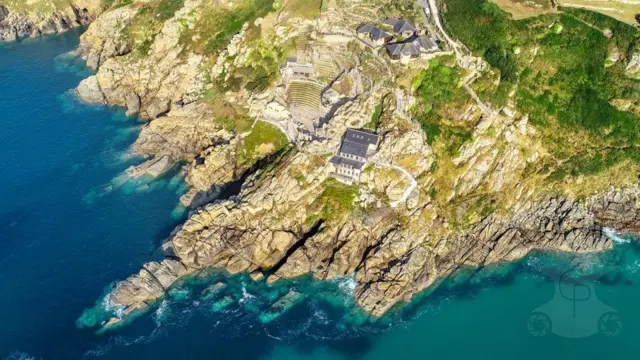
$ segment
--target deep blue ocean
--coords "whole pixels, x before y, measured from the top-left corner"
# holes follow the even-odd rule
[[[347,278],[323,284],[304,278],[272,286],[252,282],[245,276],[228,277],[211,271],[176,286],[168,298],[154,305],[149,313],[116,330],[101,333],[97,330],[106,313],[101,301],[115,281],[137,271],[144,262],[157,257],[157,248],[185,215],[176,206],[185,186],[178,172],[146,184],[123,180],[124,169],[140,161],[128,153],[141,125],[118,109],[86,106],[76,101],[71,90],[88,74],[81,60],[65,54],[78,46],[78,31],[0,47],[0,359],[412,359],[632,359],[640,355],[640,250],[634,242],[619,241],[614,250],[604,254],[576,257],[569,254],[534,254],[514,264],[502,264],[480,271],[465,269],[381,319],[369,319],[352,304],[353,280]],[[292,288],[303,295],[300,301],[276,314],[268,308]],[[207,287],[222,280],[227,286],[218,293],[207,292]]]

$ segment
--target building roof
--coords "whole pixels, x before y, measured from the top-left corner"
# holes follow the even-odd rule
[[[365,165],[363,164],[365,163],[354,160],[346,158],[339,156],[334,156],[329,159],[330,164],[331,163],[337,165],[347,165],[353,168],[360,169]]]
[[[381,39],[387,38],[391,38],[393,36],[392,35],[372,25],[366,24],[365,25],[361,25],[357,30],[358,33],[368,33],[374,41]]]
[[[388,53],[393,56],[402,56],[400,55],[409,56],[415,56],[419,55],[419,48],[412,42],[408,42],[406,43],[398,43],[387,45],[386,48]]]
[[[368,157],[367,156],[369,145],[376,145],[378,142],[378,135],[374,133],[357,129],[348,128],[341,144],[339,152],[364,158]]]
[[[368,145],[356,143],[345,140],[341,144],[339,152],[364,158],[366,158],[368,149]]]
[[[425,36],[416,36],[414,40],[413,38],[413,42],[414,46],[418,47],[422,50],[427,51],[434,51],[439,49],[438,44],[436,44],[436,42],[429,38]]]
[[[369,131],[358,129],[348,128],[345,134],[344,140],[365,145],[376,145],[378,142],[378,134]]]
[[[401,33],[407,31],[416,31],[416,29],[414,25],[409,21],[404,19],[388,18],[383,22],[386,24],[392,26],[395,32],[397,33]]]
[[[439,46],[431,39],[425,36],[415,36],[408,40],[412,42],[414,46],[421,50],[426,51],[435,51],[439,49]]]

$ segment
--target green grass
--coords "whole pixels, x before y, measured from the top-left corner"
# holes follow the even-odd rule
[[[446,29],[474,51],[484,56],[491,65],[500,69],[502,79],[513,83],[517,78],[510,46],[507,35],[515,30],[509,19],[510,15],[504,11],[496,4],[483,0],[446,0],[447,11],[444,17]]]
[[[563,7],[559,7],[559,10],[576,18],[603,30],[607,29],[612,31],[614,35],[612,39],[616,46],[626,52],[631,50],[638,36],[636,28],[628,24],[619,21],[603,14],[578,8]]]
[[[143,56],[147,54],[154,40],[156,35],[160,32],[165,21],[173,17],[178,10],[184,6],[184,0],[160,0],[144,4],[139,8],[135,18],[124,28],[124,33],[130,47],[135,50],[139,56]]]
[[[382,117],[384,109],[384,98],[379,104],[375,106],[370,122],[365,125],[364,127],[370,129],[374,131],[376,131],[380,123],[380,121]]]
[[[160,0],[157,4],[156,18],[161,21],[165,21],[173,17],[176,11],[184,6],[184,0]]]
[[[625,76],[625,62],[638,47],[638,30],[607,16],[584,10],[563,8],[564,13],[543,15],[533,18],[515,21],[509,15],[486,0],[446,0],[447,11],[444,15],[444,22],[451,35],[458,38],[473,51],[483,56],[492,67],[500,71],[500,84],[496,87],[485,81],[477,85],[480,95],[493,103],[505,104],[510,90],[517,85],[517,91],[513,99],[519,111],[530,115],[531,123],[541,131],[545,146],[559,163],[547,169],[552,175],[551,180],[572,176],[598,173],[626,159],[636,160],[635,155],[626,155],[615,148],[636,146],[639,142],[639,130],[640,115],[620,110],[609,104],[612,99],[628,99],[640,102],[640,82]],[[604,66],[612,48],[616,48],[622,53],[621,60],[609,67]],[[614,36],[610,40],[599,30],[612,29]],[[512,52],[514,48],[522,49],[520,56]],[[533,57],[534,48],[537,55]]]
[[[358,187],[354,185],[346,185],[337,181],[333,178],[329,178],[324,183],[324,188],[321,194],[314,202],[311,206],[311,209],[316,209],[316,213],[309,218],[321,218],[328,222],[340,218],[341,215],[352,213],[355,209],[354,200],[359,193]]]
[[[442,64],[435,59],[430,61],[428,69],[422,71],[414,81],[413,85],[419,106],[415,110],[415,117],[421,124],[430,145],[434,144],[435,140],[442,136],[448,143],[447,148],[449,153],[453,154],[463,144],[471,139],[471,132],[462,124],[457,125],[444,120],[454,117],[452,113],[459,111],[471,100],[460,86],[460,70],[456,67],[450,67]]]
[[[248,136],[244,138],[240,149],[238,163],[250,166],[254,164],[259,160],[263,158],[268,154],[261,153],[258,151],[261,145],[266,144],[271,144],[272,147],[270,153],[274,153],[286,147],[289,143],[287,138],[279,129],[272,125],[262,121],[258,121]]]
[[[241,31],[243,24],[264,16],[273,10],[273,0],[248,0],[239,3],[231,9],[229,9],[216,3],[202,8],[202,14],[200,18],[192,29],[185,29],[181,38],[181,43],[185,44],[185,49],[199,54],[208,55],[216,55],[226,47],[232,37]]]

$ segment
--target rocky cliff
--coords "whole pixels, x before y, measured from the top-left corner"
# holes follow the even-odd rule
[[[603,227],[615,227],[621,231],[637,232],[640,219],[638,189],[614,190],[592,197],[585,203],[554,196],[521,204],[507,217],[489,216],[466,231],[440,236],[431,233],[438,226],[422,220],[424,213],[428,211],[428,204],[411,212],[414,218],[405,223],[387,209],[379,209],[371,213],[345,217],[331,223],[308,221],[313,212],[309,203],[319,196],[317,186],[303,189],[292,177],[276,175],[241,195],[238,199],[208,205],[194,213],[165,245],[170,257],[160,263],[149,263],[137,274],[118,284],[110,299],[112,305],[126,307],[126,312],[144,308],[154,300],[163,296],[170,285],[180,277],[207,267],[225,268],[233,274],[242,271],[267,273],[269,282],[310,273],[322,281],[354,273],[358,284],[355,292],[358,303],[371,314],[381,315],[399,301],[405,301],[462,265],[481,266],[500,261],[517,260],[534,249],[580,252],[602,251],[610,248],[612,243],[603,232]],[[293,163],[304,163],[306,159],[299,155],[289,160]],[[321,175],[312,174],[310,180],[318,182]]]
[[[76,0],[68,1],[46,0],[27,1],[19,0],[5,0],[0,2],[0,41],[12,41],[23,38],[34,37],[42,35],[62,32],[72,28],[88,24],[103,11],[103,0]]]
[[[163,245],[165,260],[144,264],[140,272],[119,283],[107,298],[110,307],[123,309],[123,315],[146,309],[163,296],[177,280],[206,268],[222,268],[232,273],[249,272],[256,281],[266,276],[267,283],[311,273],[321,281],[352,274],[358,284],[354,295],[363,309],[377,316],[433,284],[462,265],[478,266],[521,258],[534,249],[585,252],[603,251],[613,246],[602,230],[610,226],[622,232],[640,231],[639,192],[634,174],[622,176],[581,176],[563,183],[549,181],[548,163],[552,160],[540,130],[530,123],[528,115],[509,110],[499,112],[482,103],[468,84],[481,75],[494,76],[482,59],[466,56],[459,60],[448,47],[405,66],[394,61],[353,31],[361,22],[379,22],[377,14],[400,15],[409,10],[386,0],[364,5],[358,1],[318,2],[317,9],[289,0],[285,2],[176,0],[152,2],[137,0],[110,9],[95,20],[82,37],[78,52],[97,73],[78,84],[78,96],[88,102],[126,107],[129,115],[137,115],[145,124],[132,150],[150,159],[129,174],[160,174],[176,162],[183,164],[190,190],[181,201],[194,211]],[[368,161],[357,184],[343,184],[332,177],[329,161],[347,127],[375,129],[382,139],[376,153]],[[437,105],[447,127],[433,129],[428,119],[413,119]],[[216,199],[222,189],[242,179],[242,189],[229,199]],[[303,79],[289,68],[310,72]],[[426,103],[446,93],[447,101]],[[116,316],[108,324],[120,322]]]

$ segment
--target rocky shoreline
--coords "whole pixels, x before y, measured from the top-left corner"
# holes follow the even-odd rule
[[[10,6],[4,5],[0,2],[0,41],[14,41],[20,39],[37,37],[42,35],[60,33],[76,27],[84,26],[89,24],[103,12],[102,0],[75,0],[69,2],[66,6],[59,8],[52,4],[42,4],[48,10],[15,9]]]
[[[509,218],[488,217],[466,232],[439,238],[431,249],[418,245],[427,235],[429,228],[402,229],[400,224],[377,218],[374,214],[361,225],[348,220],[334,227],[315,223],[311,229],[295,221],[284,228],[268,228],[268,220],[250,215],[260,210],[252,206],[255,197],[268,196],[257,189],[232,200],[209,205],[195,212],[164,245],[167,255],[166,260],[146,264],[141,271],[117,285],[110,297],[111,305],[125,307],[124,314],[144,309],[165,294],[172,284],[182,277],[205,268],[215,267],[225,269],[232,273],[249,272],[254,276],[265,273],[269,282],[311,273],[319,280],[327,280],[353,273],[358,284],[355,290],[356,301],[366,312],[379,317],[398,302],[406,301],[463,265],[479,267],[502,261],[514,261],[523,257],[533,250],[560,251],[582,253],[605,251],[613,247],[603,228],[612,227],[623,233],[638,233],[640,229],[639,188],[621,190],[612,189],[590,199],[586,203],[554,197],[523,204]],[[275,201],[271,206],[283,206]]]
[[[613,247],[603,229],[609,227],[623,233],[640,233],[640,190],[635,184],[600,190],[598,194],[580,198],[565,192],[540,190],[535,182],[527,182],[527,166],[542,162],[546,153],[538,133],[528,122],[528,115],[490,111],[472,101],[451,112],[451,117],[472,127],[471,139],[442,160],[442,151],[429,142],[422,127],[407,114],[417,101],[405,87],[398,84],[406,69],[372,52],[349,31],[357,26],[349,12],[332,6],[313,21],[282,12],[248,20],[214,58],[188,47],[203,34],[183,36],[197,26],[206,6],[213,6],[202,0],[185,0],[183,6],[161,23],[143,47],[131,39],[131,26],[148,10],[143,0],[112,9],[97,17],[82,36],[77,53],[87,59],[87,65],[98,72],[80,83],[76,93],[86,102],[126,107],[128,115],[137,115],[145,124],[132,149],[150,159],[127,173],[157,176],[177,163],[183,164],[190,190],[180,201],[193,211],[163,244],[164,260],[143,265],[141,271],[118,283],[107,299],[109,308],[123,309],[122,316],[146,310],[165,295],[176,281],[206,268],[221,268],[231,273],[248,272],[255,281],[274,281],[310,274],[321,281],[354,275],[356,302],[367,312],[378,317],[400,302],[406,301],[464,265],[480,267],[497,262],[518,260],[533,250],[563,251],[584,253],[604,251]],[[296,110],[287,99],[289,80],[279,63],[285,59],[281,50],[303,37],[305,46],[294,46],[296,54],[321,75],[304,83],[319,87],[318,101],[325,120],[319,139],[299,141],[293,146],[277,148],[272,138],[253,145],[257,123],[279,124],[270,109],[285,117]],[[333,180],[327,159],[333,154],[346,128],[368,126],[379,105],[388,109],[377,130],[382,140],[377,154],[363,171],[360,184],[346,187]],[[276,53],[274,84],[255,90],[236,85],[262,65],[272,71],[271,54]],[[216,199],[223,188],[242,179],[241,191],[228,199]],[[470,73],[487,70],[481,59],[466,56],[464,63]],[[497,203],[502,211],[486,211],[483,202]],[[122,317],[112,317],[105,327],[120,323]],[[242,129],[238,124],[242,118],[253,124]],[[450,165],[450,172],[437,170]],[[92,21],[89,16],[75,22]]]

